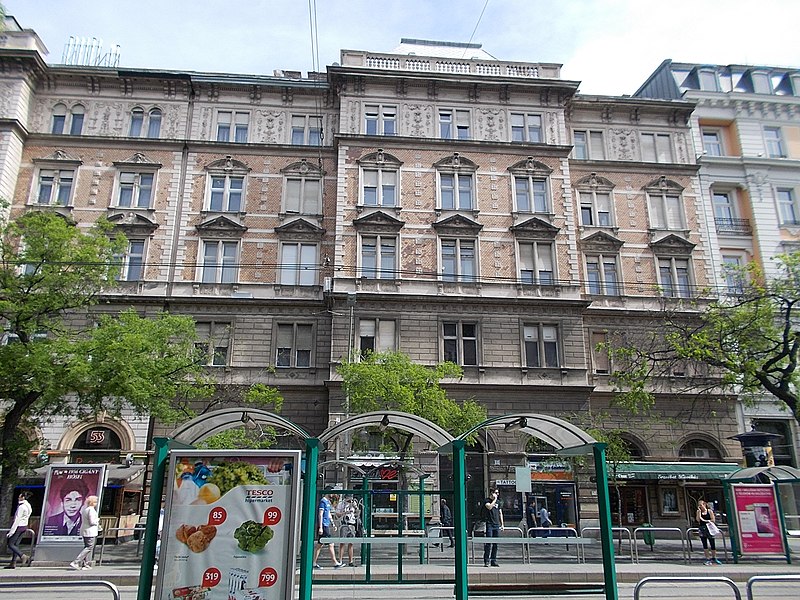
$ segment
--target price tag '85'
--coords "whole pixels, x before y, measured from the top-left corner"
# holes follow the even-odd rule
[[[217,526],[222,525],[225,521],[227,517],[227,513],[225,509],[221,507],[213,507],[209,513],[208,524]]]

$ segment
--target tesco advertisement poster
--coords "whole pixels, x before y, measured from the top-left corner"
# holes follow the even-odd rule
[[[177,450],[171,452],[167,486],[167,501],[159,555],[156,598],[160,600],[280,600],[293,597],[297,522],[299,509],[300,452],[290,450],[232,451]]]
[[[759,484],[735,484],[731,486],[735,509],[737,513],[739,544],[742,554],[762,554],[785,555],[784,537],[778,512],[775,487],[771,485]]]

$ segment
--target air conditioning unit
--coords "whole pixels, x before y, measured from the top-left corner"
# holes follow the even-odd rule
[[[710,459],[711,455],[710,450],[706,448],[694,448],[693,455],[696,458]]]
[[[331,292],[333,286],[331,277],[325,277],[323,281],[323,291],[326,292]]]

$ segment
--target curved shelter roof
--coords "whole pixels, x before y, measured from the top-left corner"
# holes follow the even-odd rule
[[[800,469],[789,466],[779,465],[766,467],[750,467],[741,469],[732,473],[724,479],[729,482],[743,482],[751,480],[761,475],[765,476],[771,481],[779,483],[789,483],[800,482]]]
[[[236,427],[252,425],[257,426],[270,426],[287,431],[303,439],[311,437],[305,430],[287,419],[269,412],[252,408],[240,407],[223,409],[202,414],[179,427],[173,431],[170,437],[178,441],[192,445],[214,434]]]
[[[412,433],[426,440],[438,448],[447,444],[453,440],[452,435],[437,425],[421,417],[412,414],[396,411],[377,411],[351,416],[338,424],[325,430],[319,437],[321,443],[325,443],[350,431],[372,426],[397,429]]]

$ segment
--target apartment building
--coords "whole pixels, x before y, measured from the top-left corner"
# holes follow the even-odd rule
[[[104,214],[129,237],[120,283],[105,294],[101,311],[133,306],[145,314],[165,309],[194,317],[208,349],[208,367],[229,397],[256,381],[278,387],[286,399],[282,413],[315,434],[345,416],[346,404],[337,370],[339,362],[366,350],[400,350],[424,365],[450,359],[464,368],[464,378],[445,383],[453,398],[480,400],[491,415],[515,412],[549,413],[578,423],[622,428],[638,463],[626,474],[624,523],[687,521],[691,499],[720,492],[718,478],[742,456],[731,436],[739,431],[734,402],[720,402],[713,426],[689,418],[693,399],[680,392],[682,373],[663,383],[655,419],[640,422],[611,406],[610,363],[596,345],[610,336],[649,328],[652,315],[665,307],[686,311],[719,277],[690,125],[695,103],[685,99],[580,96],[577,82],[560,78],[560,64],[500,61],[476,45],[406,40],[389,54],[343,49],[340,63],[319,74],[280,71],[264,76],[55,65],[46,63],[46,49],[34,32],[15,26],[14,20],[0,53],[2,162],[0,183],[11,201],[11,216],[30,210],[54,210],[84,228]],[[548,503],[556,521],[575,524],[594,515],[588,479],[516,433],[488,430],[469,452],[469,498],[481,498],[487,485],[507,487],[506,521],[521,517],[526,498],[515,490],[514,467],[530,465],[534,495]],[[109,429],[120,453],[145,450],[152,435],[169,433],[175,424],[107,419],[103,422],[56,422],[42,427],[56,460],[68,458],[88,430]],[[432,484],[446,489],[448,464],[441,464]],[[698,486],[678,487],[678,476],[686,473]]]

